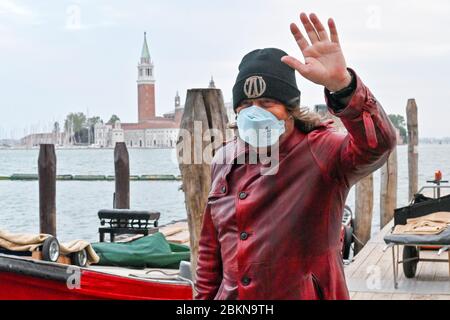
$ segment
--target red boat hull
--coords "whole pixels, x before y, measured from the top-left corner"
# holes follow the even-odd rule
[[[60,277],[56,277],[52,278],[48,271],[52,266],[48,264],[45,266],[46,270],[40,276],[39,271],[40,264],[30,261],[26,261],[25,264],[31,264],[33,271],[28,274],[24,274],[23,270],[11,269],[10,271],[0,270],[0,300],[81,300],[104,299],[137,300],[188,300],[192,299],[192,289],[189,284],[179,283],[164,283],[119,276],[82,269],[80,285],[76,288],[70,289],[66,281]],[[54,268],[58,269],[59,275],[64,268],[59,265]],[[17,261],[17,257],[11,260]]]

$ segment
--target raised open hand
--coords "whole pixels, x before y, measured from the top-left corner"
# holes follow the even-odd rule
[[[351,80],[351,76],[347,69],[345,59],[340,46],[336,27],[332,18],[328,19],[328,25],[330,32],[330,37],[318,17],[313,13],[308,17],[303,11],[300,15],[300,19],[305,29],[311,43],[308,42],[296,24],[292,23],[290,27],[292,33],[304,57],[305,63],[303,63],[294,57],[290,56],[283,57],[282,61],[299,72],[305,78],[317,84],[325,86],[329,90],[334,92],[344,88],[350,84]]]

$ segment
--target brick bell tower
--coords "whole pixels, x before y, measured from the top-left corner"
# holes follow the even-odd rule
[[[138,65],[138,78],[137,82],[138,90],[138,122],[144,122],[155,118],[155,89],[154,66],[150,56],[146,37],[146,33],[144,31],[144,41],[140,61]]]

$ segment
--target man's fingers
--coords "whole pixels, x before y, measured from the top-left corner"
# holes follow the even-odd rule
[[[281,61],[286,64],[292,68],[296,70],[301,74],[304,75],[307,73],[307,66],[297,59],[291,56],[285,56],[281,58]]]
[[[329,18],[328,21],[328,26],[330,30],[330,33],[331,41],[339,44],[339,39],[336,26],[334,20],[331,18]]]
[[[319,19],[316,14],[312,13],[310,15],[310,19],[314,26],[318,34],[321,41],[325,40],[329,40],[329,38],[327,32]]]
[[[300,15],[300,19],[305,29],[312,44],[316,43],[316,42],[320,41],[320,39],[316,31],[316,30],[306,14],[303,11]]]
[[[291,23],[290,28],[291,32],[293,35],[301,51],[303,52],[309,45],[308,41],[305,38],[298,27],[295,23]]]

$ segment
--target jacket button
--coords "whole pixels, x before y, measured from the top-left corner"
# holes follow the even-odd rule
[[[245,192],[240,192],[239,195],[239,199],[243,200],[244,199],[246,198],[248,194]]]
[[[242,232],[240,235],[240,239],[242,240],[246,240],[248,237],[248,233],[246,232]]]
[[[224,193],[226,192],[226,186],[222,186],[221,188],[221,192]]]
[[[248,286],[250,284],[251,280],[249,277],[245,276],[244,276],[241,281],[241,282],[244,286]]]

